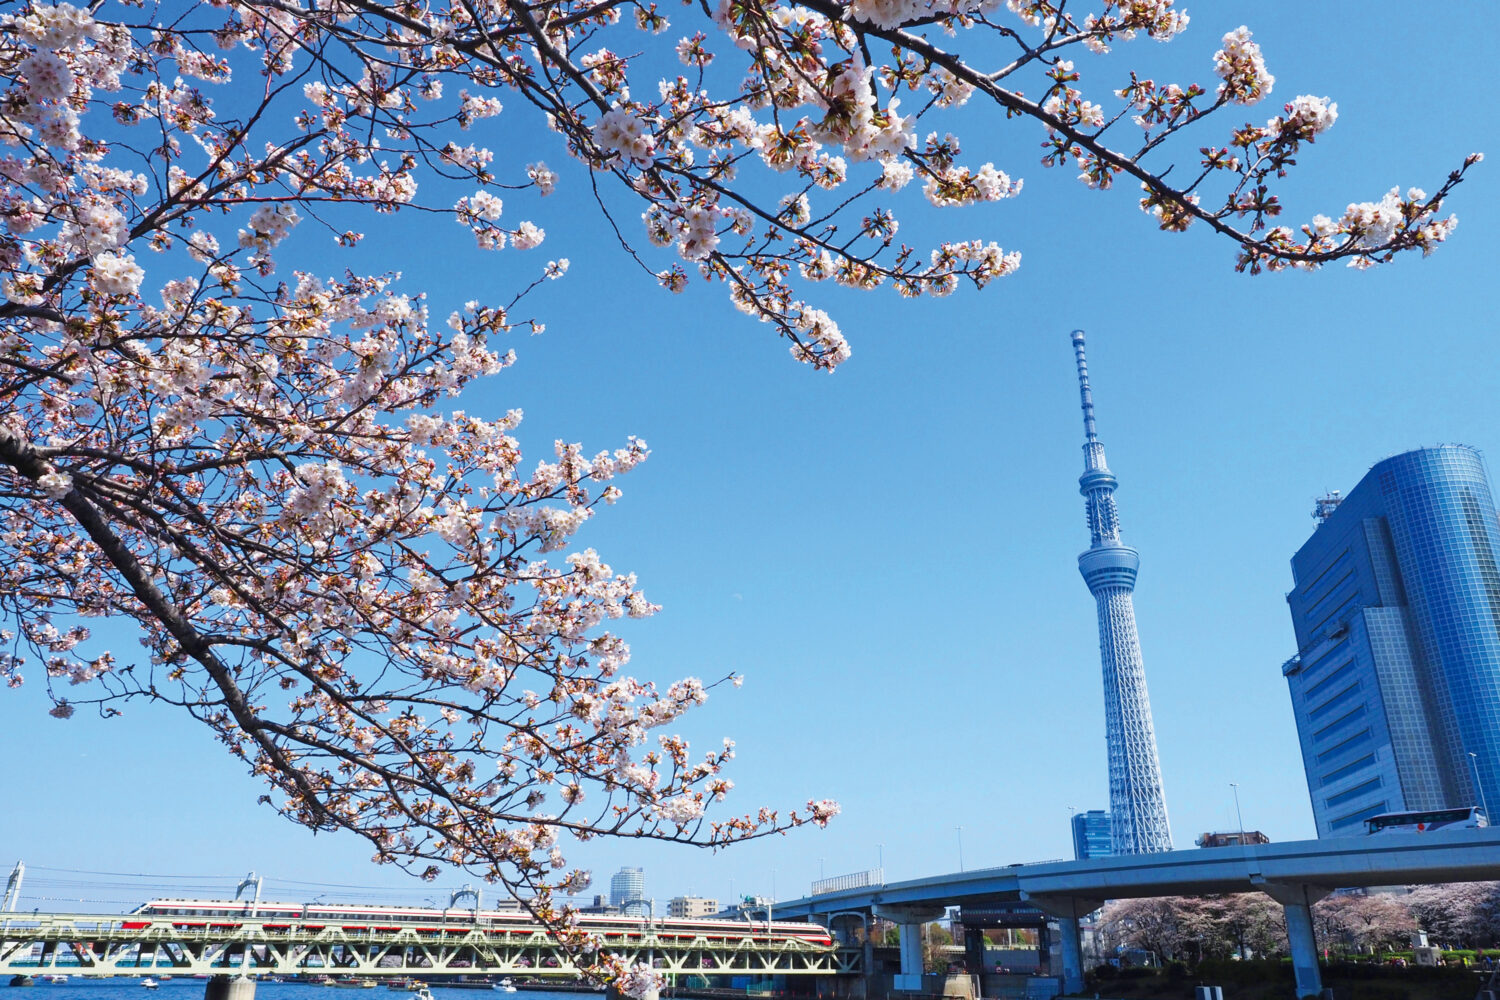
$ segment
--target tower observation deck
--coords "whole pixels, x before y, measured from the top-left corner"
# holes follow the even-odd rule
[[[1079,478],[1091,536],[1091,547],[1078,557],[1080,571],[1097,604],[1108,753],[1113,854],[1125,855],[1169,851],[1172,847],[1151,711],[1132,598],[1139,562],[1138,552],[1120,541],[1118,513],[1114,497],[1117,481],[1107,466],[1102,443],[1098,440],[1085,355],[1085,333],[1078,329],[1071,334],[1076,358],[1085,431],[1084,474]]]

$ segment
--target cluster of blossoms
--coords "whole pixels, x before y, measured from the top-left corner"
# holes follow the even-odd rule
[[[1214,70],[1223,81],[1217,90],[1221,98],[1240,104],[1254,104],[1271,92],[1275,79],[1268,71],[1259,45],[1252,40],[1248,27],[1242,26],[1222,37],[1222,48],[1214,54]]]
[[[1285,115],[1269,120],[1266,126],[1267,133],[1309,141],[1333,126],[1337,119],[1337,104],[1331,102],[1325,97],[1316,97],[1309,95],[1302,95],[1285,105]]]
[[[137,293],[144,278],[144,270],[136,264],[134,255],[106,251],[95,255],[90,273],[90,283],[101,294],[111,296],[115,295],[130,296]]]
[[[642,117],[627,107],[617,106],[600,116],[593,128],[593,138],[600,148],[610,153],[616,154],[630,164],[640,168],[650,167],[654,161],[656,147],[654,137]]]
[[[922,190],[929,202],[940,207],[1001,200],[1014,197],[1020,194],[1023,184],[1020,180],[1013,180],[1003,171],[999,170],[991,163],[985,163],[976,172],[962,166],[952,166],[931,172]]]
[[[1343,244],[1372,249],[1388,246],[1397,233],[1406,230],[1414,233],[1419,246],[1428,254],[1449,236],[1457,225],[1456,215],[1441,219],[1436,213],[1441,207],[1441,199],[1430,199],[1424,190],[1410,188],[1403,197],[1399,188],[1392,188],[1380,201],[1350,204],[1338,221],[1322,215],[1315,216],[1310,227],[1304,227],[1304,235],[1311,237],[1313,245],[1330,248]],[[1364,256],[1350,257],[1347,267],[1370,268],[1376,261]]]
[[[1083,42],[1089,50],[1101,54],[1109,51],[1109,43],[1116,38],[1127,41],[1133,39],[1137,31],[1144,31],[1148,37],[1158,41],[1168,41],[1185,30],[1190,20],[1189,15],[1175,8],[1175,0],[1113,0],[1104,4],[1102,12],[1087,14],[1081,25],[1087,36]]]

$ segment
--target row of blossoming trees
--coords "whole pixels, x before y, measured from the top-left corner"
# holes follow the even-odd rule
[[[1418,886],[1406,894],[1334,895],[1313,907],[1314,929],[1322,951],[1347,955],[1410,947],[1412,934],[1421,929],[1433,943],[1449,948],[1492,948],[1500,946],[1500,882]],[[1239,955],[1271,956],[1286,953],[1286,932],[1281,907],[1260,893],[1210,897],[1177,897],[1115,901],[1104,908],[1099,927],[1098,948],[1101,957],[1125,948],[1152,951],[1164,961],[1195,962]]]
[[[1439,244],[1455,225],[1442,203],[1477,157],[1465,159],[1430,194],[1414,188],[1288,223],[1275,186],[1337,118],[1336,104],[1311,94],[1269,103],[1275,80],[1249,30],[1235,29],[1203,53],[1209,88],[1128,72],[1106,51],[1140,36],[1165,42],[1189,26],[1171,0],[875,0],[696,0],[664,10],[651,0],[238,0],[53,4],[23,0],[4,13],[0,71],[0,672],[13,686],[38,665],[56,717],[148,698],[197,719],[269,789],[263,799],[295,823],[364,837],[376,859],[428,876],[459,866],[526,896],[574,947],[590,947],[549,895],[588,882],[563,856],[568,839],[621,834],[716,846],[831,817],[835,804],[708,813],[728,792],[732,743],[696,750],[668,728],[713,686],[693,678],[662,685],[626,673],[629,650],[607,623],[655,611],[635,578],[571,539],[648,452],[638,439],[597,451],[561,441],[543,461],[524,462],[517,410],[457,408],[456,396],[513,365],[507,332],[542,325],[523,311],[537,282],[564,277],[567,259],[515,263],[516,288],[434,301],[390,272],[361,273],[371,248],[410,239],[424,256],[535,251],[547,235],[526,213],[598,211],[650,287],[716,286],[814,368],[834,369],[851,347],[816,295],[823,283],[923,297],[986,284],[1020,266],[1020,253],[965,234],[922,248],[897,239],[901,213],[1021,197],[1022,180],[990,162],[972,162],[948,126],[983,111],[1094,189],[1126,182],[1161,229],[1207,226],[1230,244],[1242,269],[1376,264]],[[130,622],[144,651],[104,648],[89,622]]]

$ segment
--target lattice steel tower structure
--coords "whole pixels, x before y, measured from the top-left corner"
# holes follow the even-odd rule
[[[1120,541],[1118,515],[1114,496],[1117,480],[1107,467],[1102,444],[1098,441],[1085,356],[1085,333],[1080,330],[1071,333],[1077,366],[1086,439],[1084,446],[1085,471],[1079,479],[1091,534],[1091,547],[1079,557],[1079,569],[1097,605],[1103,679],[1110,785],[1111,841],[1114,854],[1140,854],[1172,850],[1172,844],[1132,596],[1139,564],[1138,552]]]

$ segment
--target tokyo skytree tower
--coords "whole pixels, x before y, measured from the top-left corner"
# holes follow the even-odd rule
[[[1078,374],[1086,440],[1084,446],[1085,471],[1079,479],[1091,534],[1091,547],[1078,558],[1080,572],[1097,603],[1109,768],[1112,853],[1119,855],[1170,851],[1172,846],[1150,706],[1132,599],[1139,562],[1138,552],[1120,541],[1118,515],[1114,496],[1117,480],[1107,467],[1103,447],[1097,437],[1085,355],[1083,330],[1072,332]]]

